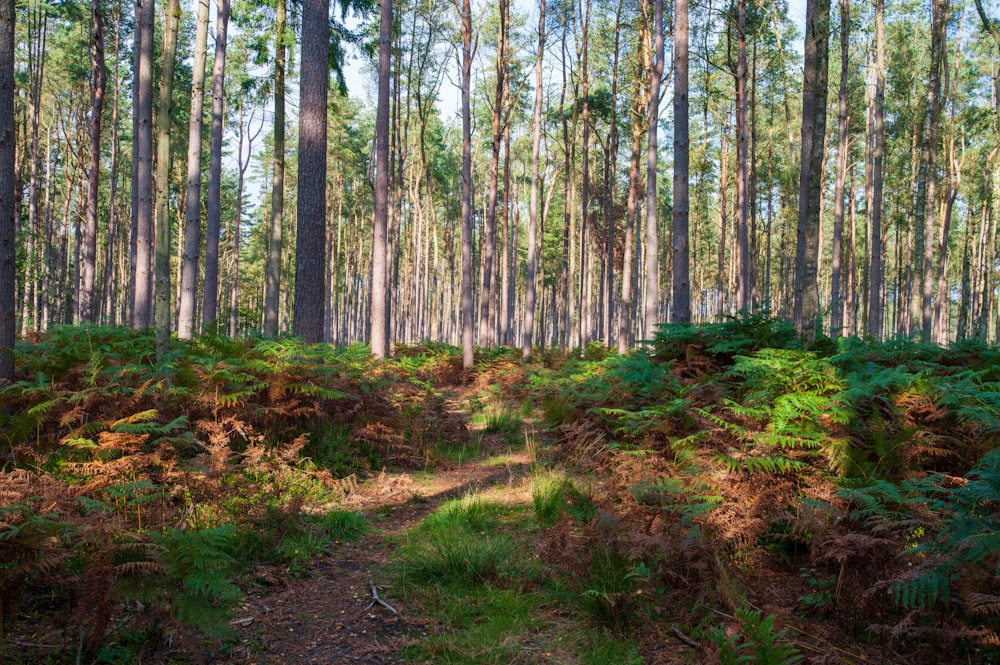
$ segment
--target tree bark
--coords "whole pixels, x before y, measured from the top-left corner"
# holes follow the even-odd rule
[[[156,284],[155,321],[157,358],[162,361],[169,350],[171,315],[170,258],[169,180],[170,160],[170,133],[172,102],[173,76],[176,57],[177,31],[181,11],[177,0],[168,0],[163,46],[164,59],[159,90],[159,106],[157,120],[156,205],[156,255],[155,260]]]
[[[13,382],[15,375],[14,357],[13,352],[16,331],[15,326],[15,194],[16,188],[15,157],[16,137],[14,116],[15,82],[15,0],[0,0],[0,382]]]
[[[833,240],[831,267],[831,284],[830,303],[831,313],[830,336],[835,339],[843,333],[843,305],[841,297],[841,283],[843,238],[845,203],[844,199],[848,151],[848,89],[847,85],[849,58],[850,0],[840,0],[840,40],[841,58],[840,81],[838,95],[838,135],[834,203]]]
[[[931,59],[926,106],[927,119],[925,124],[926,182],[923,220],[924,224],[923,259],[921,281],[921,328],[923,338],[928,341],[932,338],[933,310],[934,225],[938,203],[937,177],[938,137],[941,113],[943,108],[942,74],[946,45],[947,24],[950,0],[933,0]]]
[[[472,240],[472,167],[471,144],[471,72],[473,55],[472,40],[472,16],[470,0],[462,0],[461,9],[462,58],[461,65],[462,160],[461,209],[461,262],[462,266],[461,297],[461,332],[463,355],[463,369],[470,370],[474,365],[474,316],[473,293]]]
[[[212,85],[212,112],[209,159],[209,177],[208,182],[203,305],[202,309],[203,329],[208,329],[213,326],[218,318],[219,247],[220,233],[221,202],[222,154],[224,131],[224,98],[225,66],[228,26],[230,15],[230,0],[216,0],[217,14]],[[239,232],[239,216],[241,212],[238,205],[236,225],[237,235]],[[238,261],[238,254],[234,259],[234,271]],[[242,195],[242,185],[237,194]],[[233,242],[238,248],[238,238]],[[243,174],[241,169],[241,184]]]
[[[273,168],[271,192],[271,220],[265,278],[263,324],[263,337],[273,337],[278,333],[280,299],[279,294],[284,204],[285,134],[286,5],[284,0],[278,0],[275,33],[274,125],[273,134]]]
[[[152,283],[150,279],[151,251],[153,244],[153,212],[154,194],[152,164],[152,118],[153,114],[152,93],[152,67],[155,0],[142,0],[140,21],[139,68],[138,72],[136,114],[137,118],[135,155],[136,165],[136,178],[132,185],[136,201],[135,266],[133,281],[133,327],[137,329],[148,328],[152,322]]]
[[[870,178],[872,185],[870,222],[871,230],[869,241],[869,284],[867,330],[868,335],[877,339],[881,339],[883,328],[884,304],[882,297],[884,275],[882,229],[883,185],[883,166],[886,142],[885,111],[885,45],[884,0],[875,0],[875,89],[872,109],[874,129]]]
[[[748,315],[752,306],[752,275],[750,245],[750,182],[749,125],[747,80],[748,74],[746,24],[746,0],[737,0],[737,66],[735,83],[736,87],[736,203],[737,215],[736,224],[738,251],[738,273],[737,310],[743,315]]]
[[[794,325],[801,336],[808,342],[815,338],[817,320],[819,316],[818,282],[819,236],[822,196],[821,186],[824,158],[823,146],[825,135],[829,29],[829,0],[808,0],[807,5],[803,84],[803,103],[799,197],[795,274]]]
[[[375,139],[376,149],[376,171],[372,252],[371,321],[371,352],[376,359],[384,359],[389,353],[389,327],[387,319],[388,296],[387,292],[388,240],[389,154],[390,57],[392,30],[392,0],[381,0],[379,44],[378,90]]]
[[[95,295],[99,188],[101,144],[101,125],[107,80],[104,51],[104,29],[99,0],[91,0],[92,52],[91,66],[92,74],[90,136],[90,158],[85,232],[83,252],[83,271],[82,288],[80,296],[80,313],[82,321],[93,322],[96,317]]]
[[[659,297],[658,214],[656,191],[657,187],[657,134],[659,114],[660,88],[664,67],[663,0],[655,0],[654,5],[653,39],[656,59],[652,62],[650,82],[650,96],[648,110],[646,218],[645,271],[646,280],[644,306],[644,339],[651,341],[655,335],[655,327],[658,320]]]
[[[688,64],[688,0],[675,0],[673,49],[674,53],[674,155],[673,178],[672,247],[672,322],[685,323],[691,321],[691,305],[689,255],[689,115],[688,88],[689,79]]]
[[[540,158],[541,135],[542,130],[543,94],[542,66],[545,43],[545,0],[539,0],[538,44],[535,65],[535,91],[531,161],[531,180],[529,200],[529,215],[527,257],[527,276],[526,283],[522,354],[525,361],[530,360],[532,353],[536,299],[538,258],[537,241]]]
[[[178,322],[178,338],[191,339],[194,331],[195,307],[197,288],[198,262],[201,238],[200,212],[201,208],[201,181],[202,127],[207,38],[209,15],[209,0],[197,0],[196,31],[193,63],[187,163],[185,222]]]
[[[326,264],[326,212],[328,71],[330,34],[329,19],[329,0],[304,0],[302,7],[302,54],[300,80],[299,159],[297,213],[294,333],[308,343],[323,342],[326,295],[324,272]]]

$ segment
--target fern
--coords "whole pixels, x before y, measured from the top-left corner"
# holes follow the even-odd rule
[[[153,539],[158,551],[157,560],[162,567],[164,578],[155,593],[162,596],[167,603],[171,614],[183,623],[210,636],[222,636],[229,632],[227,621],[233,605],[243,594],[227,575],[237,563],[230,553],[234,545],[236,530],[231,524],[211,529],[183,531],[169,527]]]

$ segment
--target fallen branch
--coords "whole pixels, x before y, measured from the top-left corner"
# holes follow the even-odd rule
[[[377,604],[381,605],[397,616],[399,615],[398,611],[379,597],[378,592],[378,587],[373,581],[369,581],[369,584],[373,600],[366,606],[365,611],[370,609]]]
[[[686,635],[676,626],[671,626],[672,631],[680,641],[693,648],[697,649],[701,648],[700,644],[691,638]]]

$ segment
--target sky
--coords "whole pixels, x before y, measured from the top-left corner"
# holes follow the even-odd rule
[[[371,68],[355,52],[346,64],[344,74],[350,96],[364,100],[370,104],[374,104],[375,86]],[[442,115],[447,118],[457,114],[458,108],[457,76],[453,75],[445,80],[442,86],[438,107]],[[788,0],[789,16],[799,28],[799,33],[804,34],[806,0]],[[520,14],[537,17],[537,0],[513,0]],[[803,45],[800,43],[793,45],[801,54]]]
[[[376,84],[373,66],[349,46],[349,56],[345,62],[344,73],[349,96],[362,100],[370,107],[375,103]],[[443,119],[454,119],[456,123],[460,121],[458,117],[458,108],[460,97],[458,88],[457,63],[453,60],[452,72],[443,81],[439,95],[438,107]],[[806,0],[788,0],[788,14],[798,27],[800,35],[804,33]],[[257,205],[262,199],[268,180],[261,181],[251,178],[247,185],[248,198]],[[298,91],[294,83],[289,82],[286,105],[289,116],[289,121],[293,121],[298,109]],[[516,8],[523,15],[534,18],[537,23],[537,0],[513,0]],[[663,97],[664,108],[670,105],[670,93],[668,88]],[[255,153],[259,153],[263,146],[263,142],[259,140],[255,146]],[[801,42],[792,45],[801,54],[803,46]],[[348,26],[353,25],[350,15],[347,19]]]

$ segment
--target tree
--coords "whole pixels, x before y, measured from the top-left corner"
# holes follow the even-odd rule
[[[159,107],[157,119],[157,157],[155,178],[156,190],[156,254],[155,258],[156,286],[155,321],[157,358],[162,361],[169,349],[170,325],[172,317],[170,279],[170,241],[171,237],[169,211],[170,131],[170,116],[172,105],[173,76],[176,57],[177,31],[181,11],[177,0],[168,0],[163,47],[164,58],[159,91]]]
[[[100,0],[92,0],[91,5],[92,45],[91,68],[92,73],[90,135],[90,162],[88,180],[87,214],[83,253],[83,275],[80,299],[80,314],[83,321],[94,321],[96,313],[95,295],[96,264],[101,142],[101,124],[107,80],[107,69],[105,65],[103,19],[100,9]]]
[[[691,306],[689,256],[689,169],[688,40],[688,0],[675,0],[674,37],[674,160],[672,230],[672,322],[689,322],[691,318]]]
[[[818,275],[820,220],[822,197],[821,185],[824,160],[824,142],[826,123],[826,109],[829,27],[829,0],[807,0],[806,33],[804,56],[800,175],[795,274],[795,287],[793,316],[796,329],[807,341],[815,338],[817,318],[819,314]]]
[[[736,227],[739,259],[738,266],[739,275],[738,284],[737,309],[747,315],[752,307],[752,276],[750,245],[750,176],[751,170],[749,144],[749,97],[747,87],[748,72],[747,49],[747,15],[746,0],[737,0],[737,62],[735,83],[736,87],[736,204],[737,214]]]
[[[658,317],[659,297],[658,217],[656,194],[657,182],[657,132],[659,116],[660,88],[664,67],[663,0],[654,0],[654,37],[655,59],[652,63],[651,71],[650,94],[648,109],[647,170],[646,213],[646,241],[645,252],[646,286],[644,306],[645,325],[644,336],[646,340],[653,340]]]
[[[831,267],[831,292],[830,297],[831,319],[830,331],[833,339],[841,335],[843,326],[843,304],[841,300],[841,280],[843,239],[845,182],[847,173],[848,133],[848,108],[847,87],[849,56],[850,0],[840,0],[840,37],[841,59],[840,80],[838,96],[838,134],[834,202],[834,222]]]
[[[324,308],[326,301],[325,276],[326,254],[327,103],[328,99],[330,30],[329,25],[329,0],[304,0],[302,6],[302,56],[300,72],[299,156],[297,214],[294,334],[311,343],[322,342],[324,335]]]
[[[132,275],[132,326],[137,329],[143,329],[151,324],[152,307],[151,252],[153,244],[153,198],[154,192],[152,166],[152,120],[153,114],[152,91],[152,69],[154,16],[155,0],[142,0],[139,6],[139,42],[136,57],[138,61],[135,110],[136,122],[133,152],[135,156],[135,178],[132,185],[135,205],[134,260],[134,271]]]
[[[874,6],[875,22],[875,54],[874,65],[875,87],[873,99],[872,120],[873,126],[871,172],[870,177],[871,187],[869,281],[867,332],[871,337],[881,338],[884,324],[884,303],[882,297],[884,274],[882,225],[884,166],[886,142],[885,93],[886,80],[885,71],[885,37],[884,0],[875,0]]]
[[[388,246],[387,242],[389,182],[389,95],[393,0],[381,0],[379,44],[378,91],[376,117],[375,146],[376,160],[373,234],[372,238],[371,285],[371,352],[376,359],[383,359],[389,354],[389,328],[387,314],[388,293]]]
[[[531,181],[529,199],[529,223],[528,228],[527,271],[522,351],[524,360],[530,359],[532,352],[536,299],[538,258],[537,237],[539,206],[539,190],[540,152],[542,128],[543,92],[542,66],[545,42],[545,0],[539,0],[539,15],[538,42],[535,65],[535,95],[533,115],[533,125],[531,161]]]
[[[178,338],[191,339],[194,328],[198,266],[201,238],[201,184],[202,126],[204,95],[204,84],[209,14],[209,0],[197,0],[196,31],[194,51],[188,140],[185,220],[178,323]]]
[[[276,336],[278,329],[279,288],[281,263],[282,231],[284,207],[285,135],[285,78],[286,56],[286,9],[285,0],[278,0],[275,29],[274,127],[273,132],[273,165],[271,195],[271,221],[265,278],[263,324],[263,333],[266,338]]]
[[[496,77],[492,113],[491,153],[486,220],[483,235],[482,281],[480,299],[479,340],[480,346],[492,346],[496,341],[496,300],[495,267],[498,189],[500,153],[502,146],[507,67],[507,14],[509,10],[509,0],[498,0],[498,40],[495,70]]]
[[[921,329],[923,339],[928,342],[931,338],[933,318],[933,281],[934,245],[933,239],[934,223],[938,206],[937,189],[938,138],[941,112],[943,108],[942,77],[946,47],[947,24],[950,0],[933,0],[932,13],[930,67],[925,105],[924,133],[921,160],[921,168],[924,173],[920,190],[923,195],[923,202],[918,198],[918,215],[922,215],[923,241],[923,254],[921,280]]]
[[[463,353],[463,369],[470,370],[474,363],[474,315],[473,292],[472,243],[472,185],[471,132],[471,72],[473,55],[472,38],[472,16],[470,0],[461,0],[461,26],[462,44],[461,77],[462,152],[461,214],[461,268],[462,272],[461,287],[461,334]]]
[[[203,322],[204,328],[214,325],[218,317],[219,247],[221,206],[222,154],[224,126],[224,102],[225,68],[228,26],[230,15],[230,0],[217,0],[217,15],[212,84],[212,114],[209,159],[209,174],[206,211],[205,269],[203,303]],[[242,183],[245,167],[240,164],[240,178]],[[239,198],[242,199],[242,186],[239,191]],[[238,263],[238,251],[233,260]],[[235,245],[238,249],[238,239],[234,239]],[[237,220],[237,235],[239,231],[239,221]],[[237,216],[242,213],[238,209]]]
[[[16,186],[15,163],[15,147],[16,142],[14,104],[15,94],[15,0],[0,0],[0,381],[14,381],[15,305],[15,194]]]

